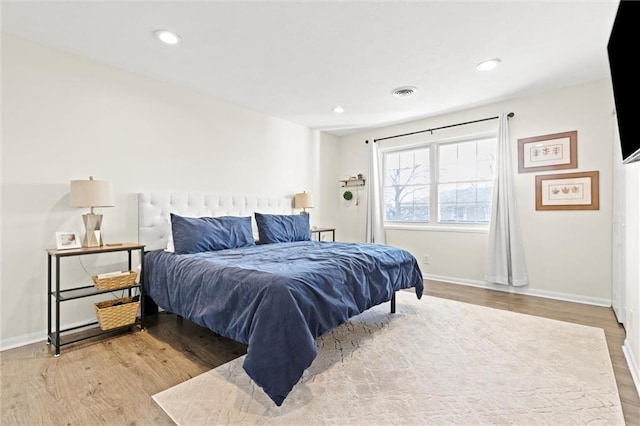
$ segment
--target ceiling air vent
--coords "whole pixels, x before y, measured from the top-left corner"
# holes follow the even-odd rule
[[[413,95],[417,92],[417,88],[413,86],[403,86],[405,87],[400,87],[395,89],[391,92],[394,97],[402,98],[409,97]]]

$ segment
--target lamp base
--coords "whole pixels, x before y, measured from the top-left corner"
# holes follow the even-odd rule
[[[103,242],[100,229],[103,215],[101,214],[88,213],[83,215],[83,219],[85,227],[85,235],[83,239],[82,246],[85,247],[98,247],[103,246]]]

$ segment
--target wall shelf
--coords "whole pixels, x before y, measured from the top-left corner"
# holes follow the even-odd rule
[[[360,187],[365,186],[366,179],[362,178],[354,178],[350,179],[340,180],[341,184],[341,187],[345,188],[346,187]]]

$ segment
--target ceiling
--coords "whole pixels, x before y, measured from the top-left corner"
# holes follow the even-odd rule
[[[618,4],[618,0],[508,1],[304,1],[292,2],[258,1],[140,2],[112,1],[26,2],[2,0],[2,31],[159,80],[182,86],[243,107],[341,136],[375,127],[451,112],[507,99],[609,77],[606,47]],[[179,47],[163,45],[152,36],[156,29],[168,29],[177,32],[184,41]],[[475,68],[480,61],[500,57],[501,65],[493,71],[481,72]],[[413,97],[393,98],[392,89],[408,85],[419,88]],[[339,105],[346,110],[340,115],[332,111]]]

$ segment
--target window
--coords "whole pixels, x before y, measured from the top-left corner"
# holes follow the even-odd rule
[[[415,222],[428,222],[430,218],[430,147],[421,148],[402,151],[384,153],[384,167],[385,173],[384,184],[385,220],[390,221]]]
[[[492,137],[452,142],[436,142],[406,149],[396,149],[383,151],[385,222],[413,223],[466,224],[486,224],[490,221],[491,207],[491,198],[495,157],[496,140]]]

